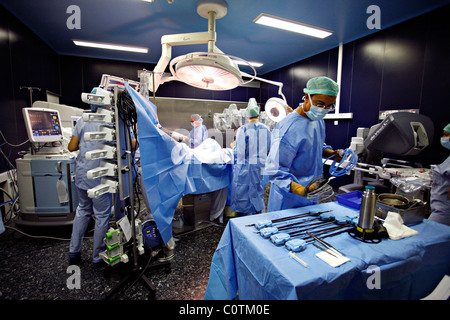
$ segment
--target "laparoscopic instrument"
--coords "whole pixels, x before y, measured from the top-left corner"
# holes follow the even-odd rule
[[[272,234],[270,237],[271,242],[278,246],[285,244],[293,239],[302,239],[304,240],[310,238],[308,232],[315,235],[320,235],[346,228],[353,226],[349,223],[345,223],[347,224],[328,226],[330,225],[323,226],[325,225],[316,226],[298,230],[294,232],[288,233],[284,233],[284,232]]]
[[[306,233],[326,248],[325,250],[323,249],[319,246],[315,244],[314,245],[320,249],[326,252],[328,252],[332,255],[337,257],[338,256],[343,256],[341,252],[340,252],[330,244],[326,242],[322,239],[316,236],[309,232]],[[328,250],[330,251],[327,251]]]
[[[261,236],[265,238],[269,238],[273,234],[280,232],[289,232],[286,230],[295,229],[296,232],[300,228],[318,225],[333,223],[335,219],[334,215],[327,213],[322,213],[320,216],[307,219],[300,220],[293,223],[276,226],[272,226],[263,228],[258,231]],[[316,220],[321,220],[317,223]]]
[[[334,236],[348,231],[352,225],[348,224],[349,225],[344,225],[323,230],[319,230],[315,232],[309,232],[309,234],[305,233],[306,236],[299,238],[290,239],[284,243],[285,247],[290,251],[299,252],[305,249],[308,244],[312,243],[318,239],[322,239],[328,237]]]
[[[281,218],[271,220],[267,219],[262,220],[257,222],[254,224],[246,225],[247,227],[254,226],[255,226],[255,228],[259,230],[266,227],[271,227],[273,224],[287,221],[302,218],[308,216],[318,216],[325,213],[332,211],[333,210],[326,210],[328,211],[316,212],[309,212]]]

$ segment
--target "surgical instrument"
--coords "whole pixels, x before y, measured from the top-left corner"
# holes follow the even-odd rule
[[[338,258],[338,256],[333,253],[332,253],[326,248],[320,246],[315,243],[313,243],[314,246],[323,251],[331,255],[336,258]]]
[[[311,236],[314,240],[316,240],[326,248],[332,252],[341,256],[343,256],[342,253],[341,253],[331,245],[318,237],[309,232],[306,233]]]
[[[310,238],[306,231],[301,231],[303,232],[292,234],[282,233],[274,234],[270,237],[271,241],[276,245],[282,245],[289,241],[293,238],[297,238],[297,237],[304,240]],[[344,224],[346,225],[341,225],[333,227],[330,227],[323,229],[312,231],[316,236],[319,235],[325,234],[332,231],[336,230],[345,229],[346,231],[350,230],[344,228],[351,226],[351,224]],[[307,235],[306,237],[304,236]]]
[[[277,245],[281,245],[288,240],[293,236],[304,234],[304,231],[314,229],[325,226],[329,224],[335,223],[338,225],[346,225],[350,223],[347,219],[339,219],[335,221],[324,221],[312,224],[305,225],[300,229],[289,232],[277,232],[280,231],[276,229],[276,227],[269,228],[265,228],[260,231],[262,236],[266,238],[270,237],[272,242]]]
[[[259,221],[253,224],[247,225],[246,224],[247,227],[254,226],[258,230],[265,227],[269,227],[273,225],[272,224],[286,221],[304,217],[309,216],[317,216],[324,213],[330,212],[333,210],[326,210],[328,211],[316,212],[310,212],[299,214],[292,216],[285,217],[272,220],[267,220],[269,219]]]
[[[322,221],[312,224],[302,225],[298,225],[285,229],[278,228],[276,227],[272,227],[264,228],[259,231],[261,236],[265,238],[268,238],[273,235],[276,234],[282,233],[283,234],[293,234],[297,233],[301,231],[313,229],[330,224],[335,223],[334,221]],[[292,231],[288,232],[289,229],[297,229]]]
[[[300,251],[306,248],[307,245],[316,240],[313,238],[307,240],[297,238],[286,241],[285,246],[288,250],[296,252]],[[332,233],[328,233],[330,230],[325,231],[322,236],[321,239],[328,237],[334,236],[348,231],[350,229],[342,227],[341,226],[341,230],[338,229],[338,231]]]
[[[313,218],[305,220],[298,221],[294,223],[283,225],[279,227],[266,227],[261,229],[256,233],[260,233],[260,235],[266,238],[270,237],[271,234],[277,233],[281,230],[286,230],[290,229],[299,228],[303,226],[312,225],[314,224],[309,224],[305,225],[305,222],[306,223],[319,219],[323,221],[318,224],[330,221],[332,221],[335,219],[333,215],[331,215],[323,213],[318,217]]]

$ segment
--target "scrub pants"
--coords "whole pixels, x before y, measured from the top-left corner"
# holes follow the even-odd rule
[[[77,188],[78,192],[79,202],[73,223],[73,227],[69,249],[69,253],[76,253],[81,251],[82,244],[84,235],[88,226],[92,213],[94,213],[95,221],[93,249],[93,263],[97,263],[101,261],[99,254],[105,250],[106,246],[104,242],[104,238],[109,226],[110,215],[111,213],[112,201],[111,194],[109,193],[104,194],[99,197],[92,199],[88,197],[87,190]]]

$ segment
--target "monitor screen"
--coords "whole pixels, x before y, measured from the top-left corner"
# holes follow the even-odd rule
[[[434,128],[433,123],[429,117],[423,115],[407,112],[396,112],[387,116],[381,123],[370,128],[368,136],[364,141],[365,147],[371,151],[378,151],[398,155],[415,155],[421,153],[431,142],[433,138]]]
[[[23,113],[28,135],[31,142],[40,142],[44,143],[46,142],[63,141],[63,136],[60,118],[58,110],[39,108],[23,108]]]

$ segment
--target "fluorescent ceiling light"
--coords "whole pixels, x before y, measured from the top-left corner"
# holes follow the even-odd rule
[[[259,67],[263,66],[263,63],[248,61],[248,63],[254,67]],[[246,62],[238,60],[235,60],[233,59],[234,62],[239,65],[245,65],[249,66],[248,65]]]
[[[116,50],[133,52],[144,53],[148,53],[148,48],[141,47],[137,47],[122,45],[120,45],[105,43],[87,41],[77,40],[73,40],[73,41],[75,45],[89,47]]]
[[[329,36],[334,32],[321,28],[312,26],[298,22],[278,17],[262,13],[254,21],[255,23],[290,31],[308,35],[313,36],[319,38],[324,38]]]

